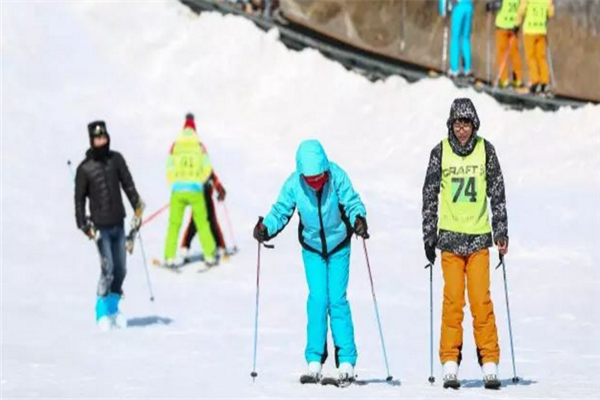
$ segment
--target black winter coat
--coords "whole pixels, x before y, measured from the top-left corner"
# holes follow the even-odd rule
[[[136,189],[131,175],[124,159],[120,153],[111,150],[106,157],[100,160],[94,160],[91,149],[86,152],[86,157],[77,168],[75,187],[75,212],[77,227],[81,229],[85,226],[86,198],[89,198],[91,218],[96,227],[105,228],[121,223],[126,215],[121,193],[121,186],[128,197],[133,209],[138,205],[140,198]]]

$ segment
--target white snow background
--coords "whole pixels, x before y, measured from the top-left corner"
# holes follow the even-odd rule
[[[243,18],[207,13],[198,16],[176,1],[2,1],[2,105],[1,398],[351,398],[598,398],[600,394],[600,262],[600,106],[554,112],[506,110],[489,96],[457,89],[446,78],[409,84],[397,76],[375,84],[310,50],[292,52],[277,40],[277,30],[265,33]],[[518,375],[523,379],[519,386],[511,385],[512,370],[502,271],[492,270],[492,293],[500,336],[502,390],[497,392],[484,391],[476,359],[469,310],[465,308],[464,358],[460,374],[464,386],[458,392],[442,390],[439,362],[435,355],[436,385],[429,385],[429,278],[421,239],[421,190],[430,150],[446,135],[445,121],[453,98],[471,96],[481,119],[480,134],[494,143],[504,172],[508,201],[510,248],[506,261]],[[149,267],[157,301],[150,302],[139,245],[129,258],[123,309],[131,326],[123,331],[100,332],[94,322],[95,289],[99,273],[97,251],[75,227],[72,179],[67,168],[67,159],[78,165],[89,145],[86,124],[94,119],[106,119],[113,149],[124,154],[149,214],[168,202],[169,190],[165,175],[166,155],[189,110],[195,113],[199,133],[228,192],[227,203],[240,253],[211,271],[195,264],[179,275]],[[356,373],[369,384],[343,389],[299,385],[298,377],[304,370],[306,286],[296,228],[297,216],[275,241],[276,249],[262,251],[257,381],[251,380],[257,245],[250,234],[258,216],[266,214],[295,163],[296,146],[307,137],[322,140],[330,158],[345,168],[367,206],[371,237],[367,243],[394,385],[388,385],[362,244],[354,239],[349,292],[359,356]],[[166,212],[143,228],[147,258],[162,256],[167,220]],[[434,272],[434,349],[438,349],[442,285],[439,261]],[[233,239],[220,205],[220,219],[230,244]],[[333,373],[333,360],[329,360],[325,372]],[[492,267],[498,254],[492,250]]]

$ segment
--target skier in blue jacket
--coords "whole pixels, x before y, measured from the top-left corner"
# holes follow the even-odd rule
[[[301,143],[296,153],[296,171],[289,176],[282,188],[277,201],[264,219],[260,218],[254,229],[254,237],[260,242],[270,240],[283,230],[297,207],[299,215],[299,239],[303,248],[302,253],[309,293],[307,304],[308,323],[305,356],[309,372],[301,377],[301,383],[317,383],[321,378],[322,365],[327,359],[327,323],[329,318],[335,349],[335,355],[340,381],[347,382],[354,380],[354,368],[357,358],[354,331],[350,308],[346,295],[349,277],[350,244],[353,233],[368,239],[365,207],[345,171],[336,164],[329,161],[321,144],[316,140],[306,140]]]

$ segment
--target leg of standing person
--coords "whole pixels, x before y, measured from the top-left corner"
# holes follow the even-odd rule
[[[535,55],[539,68],[540,76],[539,80],[540,84],[544,85],[548,85],[550,82],[550,75],[549,68],[547,60],[547,44],[546,35],[536,35],[537,39],[535,43]]]
[[[471,66],[472,62],[471,47],[471,35],[473,12],[473,8],[472,3],[466,2],[463,7],[461,29],[461,48],[463,64],[463,70],[466,75],[472,74]]]
[[[99,238],[96,242],[101,260],[101,271],[97,289],[97,300],[95,309],[96,321],[98,321],[102,318],[107,316],[110,314],[108,297],[112,283],[114,279],[113,272],[114,268],[113,255],[111,249],[110,229],[99,228]]]
[[[460,52],[460,23],[461,25],[460,14],[458,8],[454,8],[447,18],[451,18],[450,27],[450,38],[449,49],[450,57],[449,55],[450,69],[449,74],[451,77],[455,77],[458,75],[460,66],[459,64]]]
[[[526,59],[529,75],[529,83],[531,88],[535,88],[539,83],[539,76],[537,60],[535,53],[535,45],[536,35],[524,34],[524,43]]]
[[[510,50],[510,58],[512,63],[513,79],[513,86],[517,87],[522,86],[523,82],[523,69],[521,57],[520,52],[520,48],[518,35],[513,32],[509,31],[510,37],[512,41],[512,46]]]
[[[303,249],[302,254],[305,269],[305,273],[309,291],[307,302],[307,342],[305,350],[305,358],[307,363],[314,362],[324,363],[327,357],[326,343],[327,339],[328,300],[328,278],[327,265],[325,261],[319,254]]]
[[[336,351],[336,364],[347,362],[354,366],[356,365],[357,355],[357,351],[354,336],[354,330],[351,312],[349,303],[347,299],[347,290],[349,279],[349,268],[351,248],[349,245],[330,256],[327,262],[328,266],[328,291],[330,323],[331,327],[333,340]]]
[[[176,255],[178,238],[185,210],[188,203],[186,192],[174,192],[171,196],[169,220],[168,225],[168,229],[165,244],[165,252],[164,254],[165,262],[173,262]]]
[[[483,249],[469,256],[467,260],[466,272],[467,276],[467,289],[471,313],[473,317],[473,328],[477,352],[478,360],[481,365],[488,362],[499,363],[499,359],[500,351],[498,343],[498,336],[490,290],[489,259],[489,249]]]
[[[499,82],[499,86],[503,88],[508,87],[508,67],[507,62],[505,62],[508,50],[509,42],[510,35],[507,30],[503,29],[496,29],[496,60],[498,68],[498,72],[500,77]]]
[[[181,248],[184,248],[189,251],[190,247],[191,249],[191,244],[197,232],[196,226],[195,225],[193,221],[193,217],[190,217],[190,219],[186,229],[183,236],[181,244]]]
[[[466,262],[465,258],[447,251],[442,251],[442,266],[444,281],[442,319],[440,343],[440,359],[442,364],[448,361],[453,361],[460,364],[462,357],[463,331],[462,323],[464,318],[465,294],[465,274]]]
[[[113,272],[114,278],[111,287],[110,292],[121,296],[123,292],[122,287],[124,281],[127,273],[126,264],[126,258],[125,235],[123,224],[121,223],[111,229],[111,247],[113,258],[114,267]]]
[[[215,242],[218,248],[224,251],[226,250],[226,247],[223,235],[217,218],[215,204],[214,205],[213,193],[214,191],[212,186],[207,186],[205,192],[205,200],[210,228]]]
[[[198,235],[201,247],[206,261],[208,260],[212,261],[216,256],[216,245],[210,229],[204,196],[202,192],[188,193],[188,198],[192,208],[192,213],[194,222],[198,231]]]

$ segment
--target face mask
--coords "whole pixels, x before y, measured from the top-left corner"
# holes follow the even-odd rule
[[[316,191],[318,191],[322,189],[324,185],[328,180],[328,175],[325,171],[324,173],[318,175],[312,176],[303,176],[303,177],[305,181],[310,187]]]

